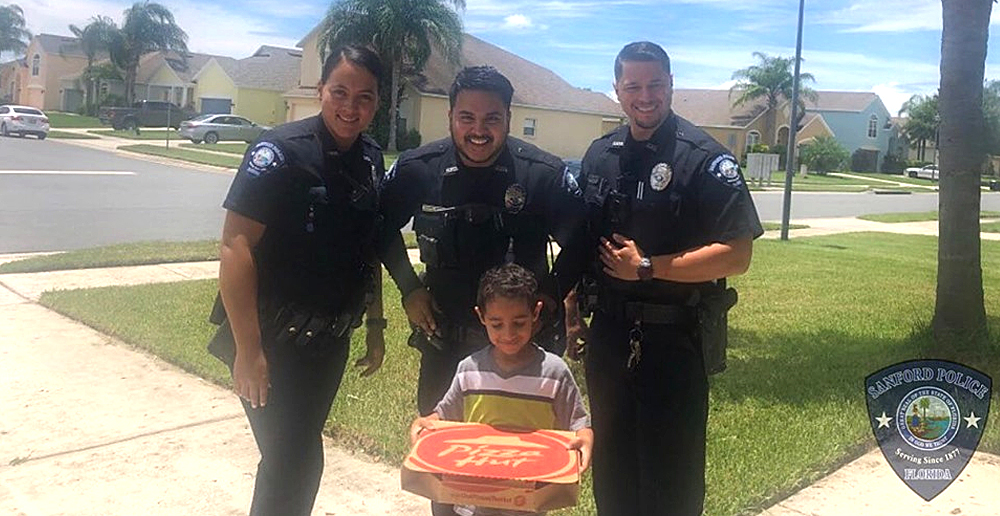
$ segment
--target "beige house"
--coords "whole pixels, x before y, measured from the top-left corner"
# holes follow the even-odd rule
[[[674,89],[672,107],[676,113],[701,128],[723,145],[735,156],[743,157],[751,146],[769,140],[764,137],[766,108],[762,105],[745,105],[737,108],[733,106],[729,90],[691,89]],[[799,129],[796,135],[796,141],[799,146],[821,135],[835,136],[821,115],[807,113],[801,120]],[[777,109],[774,140],[777,146],[786,147],[788,142],[790,113],[789,104],[785,104]]]
[[[422,73],[407,77],[400,103],[400,127],[405,130],[414,128],[418,130],[424,143],[448,136],[448,91],[456,73],[462,66],[493,65],[510,80],[515,89],[511,110],[511,135],[525,140],[563,158],[580,158],[593,140],[621,125],[624,115],[616,102],[601,93],[574,87],[551,71],[499,48],[471,35],[465,34],[459,66],[449,65],[435,50]],[[317,27],[298,44],[304,51],[299,87],[285,93],[289,105],[288,120],[297,120],[314,114],[320,110],[316,87],[322,70],[317,47],[319,32]]]
[[[19,58],[8,62],[0,64],[0,103],[21,104],[21,93],[22,85],[27,82],[29,72],[26,59]]]
[[[87,58],[80,46],[77,38],[47,34],[39,34],[33,38],[26,49],[25,60],[27,68],[27,80],[21,83],[17,96],[21,104],[28,105],[45,110],[58,110],[63,109],[64,104],[77,102],[77,92],[63,90],[61,80],[63,76],[81,73],[87,65]],[[82,90],[79,94],[82,100]]]

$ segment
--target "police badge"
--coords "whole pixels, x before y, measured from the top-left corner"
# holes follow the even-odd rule
[[[662,191],[668,186],[672,178],[672,168],[666,163],[659,163],[651,170],[649,182],[652,189],[656,191]]]
[[[903,482],[925,500],[929,501],[946,489],[962,472],[979,444],[988,415],[992,382],[990,377],[978,371],[956,363],[937,360],[917,360],[899,363],[872,374],[866,378],[867,405],[872,429],[883,455]]]
[[[512,214],[517,214],[524,207],[526,200],[526,192],[523,186],[517,183],[509,185],[504,196],[504,203],[507,211]]]

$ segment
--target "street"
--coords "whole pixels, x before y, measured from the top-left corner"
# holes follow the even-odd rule
[[[0,253],[68,250],[117,243],[150,240],[176,241],[217,238],[220,234],[224,211],[220,206],[233,176],[217,171],[200,171],[193,168],[168,166],[104,151],[51,140],[41,141],[29,138],[0,138]]]
[[[219,236],[224,213],[221,204],[232,178],[230,174],[214,169],[164,165],[115,153],[58,141],[23,138],[0,138],[0,253],[10,253],[66,250],[118,243],[154,240],[178,241],[215,238]],[[844,217],[875,213],[932,211],[937,209],[937,193],[918,193],[907,195],[880,195],[872,193],[836,193],[802,192],[793,194],[791,220],[824,217]],[[753,195],[761,220],[781,221],[783,195],[782,191],[757,191]],[[983,193],[981,209],[1000,211],[1000,193]]]

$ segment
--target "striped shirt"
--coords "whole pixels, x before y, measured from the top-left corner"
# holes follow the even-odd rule
[[[559,357],[536,346],[534,359],[520,369],[506,373],[500,370],[492,356],[492,346],[487,346],[461,361],[450,388],[434,410],[444,420],[489,424],[493,426],[523,429],[547,429],[576,431],[590,426],[590,421],[576,383],[566,363]]]

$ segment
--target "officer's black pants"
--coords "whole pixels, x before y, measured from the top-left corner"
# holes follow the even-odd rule
[[[343,376],[349,349],[349,336],[337,339],[331,338],[324,343],[326,352],[305,354],[289,346],[268,346],[267,353],[271,386],[266,406],[255,409],[243,402],[261,457],[258,467],[250,516],[310,516],[322,474],[324,459],[321,433]]]
[[[587,380],[595,442],[593,459],[594,495],[600,516],[634,516],[701,515],[703,508],[705,489],[705,446],[708,400],[708,385],[701,354],[687,332],[676,327],[646,324],[642,326],[641,359],[634,373],[626,367],[630,349],[628,335],[633,323],[610,318],[599,312],[594,317],[585,357]]]

